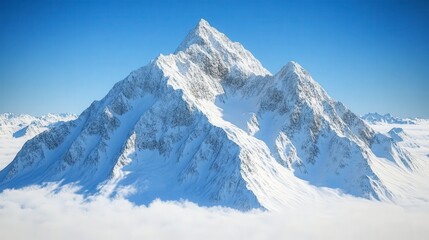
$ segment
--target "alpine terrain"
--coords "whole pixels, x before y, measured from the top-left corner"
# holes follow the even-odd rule
[[[24,144],[28,140],[42,132],[66,121],[76,120],[77,116],[70,114],[49,114],[38,117],[36,117],[24,114],[19,114],[5,113],[0,115],[0,169],[2,169],[13,160],[16,154]]]
[[[114,86],[102,100],[94,102],[75,120],[58,125],[26,142],[13,161],[0,172],[0,190],[54,182],[61,186],[72,184],[79,188],[79,192],[86,195],[101,194],[113,197],[123,196],[137,204],[147,204],[158,198],[162,200],[176,200],[185,199],[206,206],[220,205],[245,210],[254,208],[273,209],[327,196],[347,195],[383,201],[398,201],[402,198],[403,180],[394,174],[410,174],[420,171],[421,162],[396,140],[393,135],[375,132],[369,125],[339,102],[332,99],[301,65],[290,61],[274,75],[267,71],[256,58],[239,43],[233,42],[202,19],[172,54],[159,56],[147,65],[135,71]]]

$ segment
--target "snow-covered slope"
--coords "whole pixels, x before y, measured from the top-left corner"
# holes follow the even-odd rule
[[[77,116],[72,114],[49,114],[38,117],[22,114],[3,113],[5,114],[0,114],[0,169],[3,169],[6,165],[10,163],[26,141],[32,138],[38,134],[59,124],[62,122],[73,120],[77,118]]]
[[[407,151],[412,155],[413,163],[417,168],[413,171],[403,171],[389,164],[379,164],[375,168],[383,179],[385,179],[386,186],[390,189],[395,197],[395,202],[405,205],[415,206],[429,201],[429,120],[425,119],[417,119],[412,123],[405,124],[403,123],[388,124],[390,123],[378,123],[369,125],[376,131],[390,137],[403,149]]]
[[[148,203],[157,198],[165,200],[187,199],[202,205],[221,205],[242,209],[260,207],[272,209],[302,201],[343,193],[361,197],[384,200],[393,199],[391,190],[374,170],[378,162],[387,163],[402,171],[413,171],[415,167],[411,156],[390,137],[373,131],[367,124],[341,104],[329,97],[326,93],[298,63],[290,62],[275,75],[270,74],[251,53],[216,30],[202,19],[180,45],[174,54],[161,55],[146,66],[135,71],[122,81],[117,83],[101,101],[96,101],[75,120],[61,125],[39,135],[25,144],[12,163],[0,173],[0,189],[52,181],[77,184],[83,193],[90,194],[100,193],[112,196],[122,195],[139,204]]]

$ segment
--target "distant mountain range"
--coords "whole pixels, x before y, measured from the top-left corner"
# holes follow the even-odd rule
[[[48,114],[38,117],[33,116],[26,114],[22,114],[4,113],[0,115],[0,133],[6,135],[10,134],[15,138],[26,137],[31,138],[38,134],[55,126],[63,122],[74,120],[78,117],[73,114],[64,113],[60,114]]]
[[[374,124],[386,123],[391,124],[416,124],[416,123],[418,120],[419,119],[401,118],[395,117],[388,113],[383,115],[376,113],[369,113],[362,116],[360,117],[364,120],[369,123]]]

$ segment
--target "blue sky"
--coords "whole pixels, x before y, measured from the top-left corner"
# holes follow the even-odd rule
[[[429,4],[423,1],[239,1],[22,1],[0,1],[0,112],[27,113],[37,115],[53,112],[65,112],[80,113],[94,100],[101,99],[116,82],[126,77],[131,71],[144,65],[161,53],[166,54],[173,52],[189,31],[203,18],[234,41],[240,42],[258,58],[267,69],[274,73],[289,61],[296,61],[309,71],[333,98],[342,102],[358,115],[370,112],[391,113],[398,116],[424,117],[429,119]]]

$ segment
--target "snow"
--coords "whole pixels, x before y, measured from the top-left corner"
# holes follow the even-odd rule
[[[393,165],[386,161],[378,163],[375,169],[380,177],[391,191],[395,197],[395,201],[402,205],[413,206],[428,202],[429,190],[429,163],[429,120],[419,119],[417,122],[405,124],[403,123],[398,124],[380,123],[371,125],[376,131],[389,136],[393,132],[400,132],[402,136],[407,136],[396,143],[413,155],[413,164],[416,165],[416,170],[412,171],[404,171],[397,168]]]
[[[208,59],[212,62],[220,63],[224,68],[234,68],[234,70],[247,76],[254,75],[271,75],[252,54],[239,43],[230,41],[225,35],[214,28],[205,20],[201,19],[197,25],[188,35],[185,39],[179,46],[175,52],[179,56],[180,52],[191,53],[191,57],[199,59],[195,62],[205,64],[204,59]]]
[[[417,118],[413,119],[407,118],[403,119],[401,118],[395,117],[388,113],[383,115],[382,115],[378,113],[370,113],[363,115],[361,118],[371,124],[381,124],[385,123],[392,124],[415,124],[418,120]]]
[[[123,197],[139,205],[147,205],[158,199],[166,201],[188,200],[203,206],[221,206],[244,210],[259,208],[275,211],[317,201],[355,197],[405,204],[426,201],[424,181],[427,154],[423,140],[412,141],[417,131],[394,131],[386,135],[375,132],[370,126],[340,103],[332,99],[304,68],[295,62],[288,63],[276,74],[269,73],[251,53],[209,25],[205,20],[201,20],[194,30],[190,32],[174,54],[160,56],[146,66],[135,71],[114,86],[102,100],[94,102],[76,120],[60,125],[38,135],[28,142],[9,165],[0,174],[0,190],[50,182],[61,183],[58,188],[73,184],[86,196],[102,195],[109,198]]]
[[[49,114],[38,117],[22,114],[3,113],[5,114],[0,114],[0,169],[2,169],[13,160],[17,153],[19,151],[26,141],[32,138],[38,134],[54,126],[60,122],[74,120],[78,116],[71,114]]]
[[[341,195],[326,194],[320,199],[301,194],[307,190],[298,188],[287,194],[303,197],[290,207],[277,208],[273,211],[263,211],[255,210],[245,213],[228,208],[215,207],[209,208],[202,207],[190,202],[176,202],[155,200],[148,205],[137,206],[121,197],[108,198],[106,193],[86,200],[72,189],[65,188],[58,193],[54,186],[32,187],[19,190],[7,190],[0,193],[0,230],[5,238],[16,239],[41,238],[46,239],[70,238],[89,239],[99,238],[122,239],[128,236],[132,238],[183,239],[213,239],[226,238],[271,239],[287,236],[294,239],[405,239],[424,239],[429,233],[427,220],[429,212],[428,198],[429,192],[428,175],[406,175],[402,172],[390,171],[396,168],[388,168],[385,176],[392,180],[399,178],[395,183],[402,182],[397,189],[405,199],[395,204],[375,202]],[[409,138],[420,147],[407,149],[424,161],[428,161],[429,145],[429,121],[421,121],[418,125],[401,124],[400,126]],[[371,125],[377,131],[387,135],[391,129],[400,127],[394,124]],[[78,234],[71,226],[79,226],[80,230]],[[129,140],[130,144],[135,141],[135,134]]]

